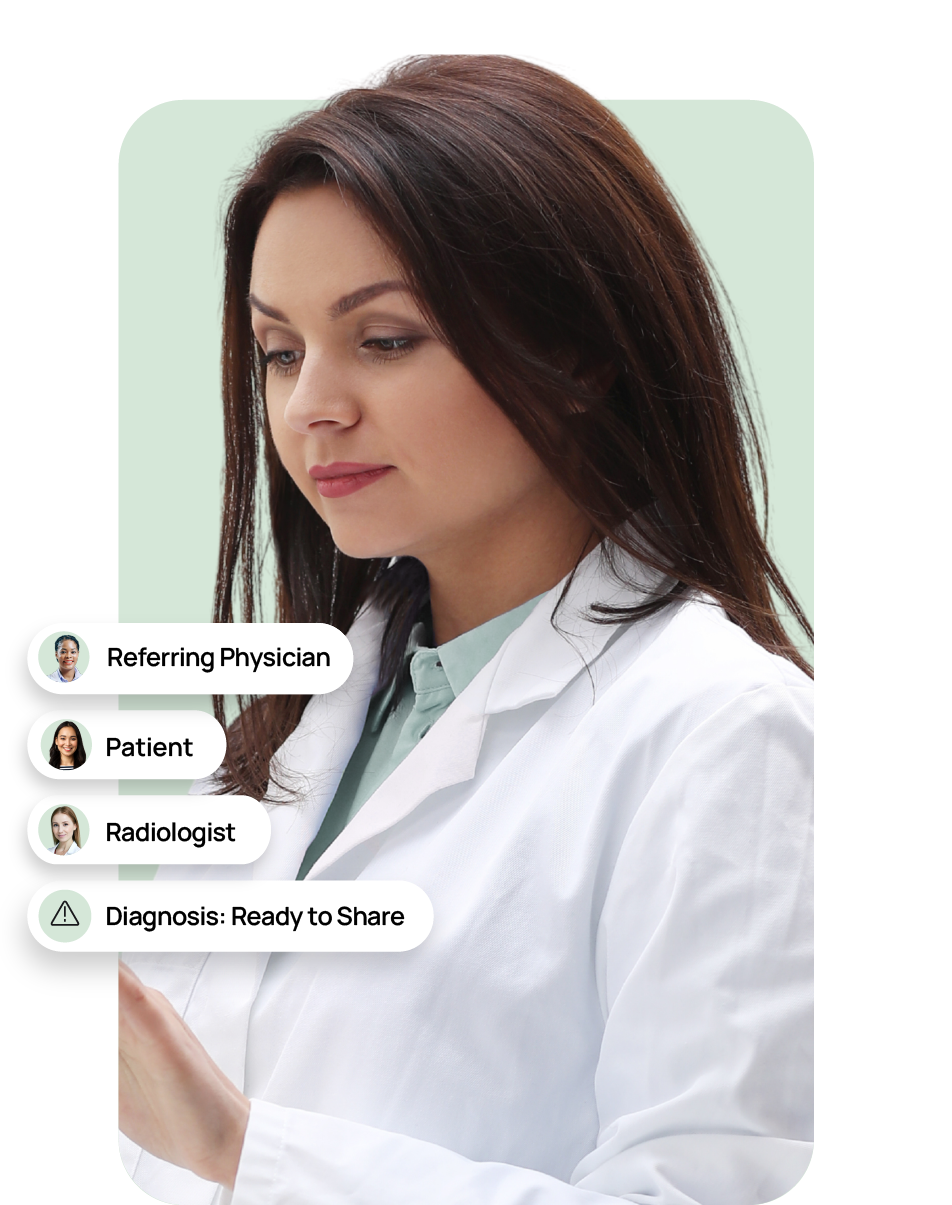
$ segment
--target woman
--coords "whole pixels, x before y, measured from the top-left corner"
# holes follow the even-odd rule
[[[79,726],[70,721],[63,721],[56,728],[49,751],[49,765],[60,770],[76,770],[85,764],[86,755]]]
[[[254,505],[264,461],[280,620],[328,621],[349,632],[356,663],[349,682],[328,697],[252,699],[231,728],[226,762],[205,790],[253,793],[271,803],[272,840],[254,878],[405,879],[421,885],[435,906],[433,932],[407,955],[149,955],[120,968],[120,1114],[126,1162],[138,1185],[161,1200],[293,1205],[624,1200],[670,1205],[762,1202],[789,1189],[810,1155],[810,681],[772,600],[808,626],[764,543],[754,507],[760,460],[739,374],[704,259],[662,182],[623,127],[587,94],[543,69],[503,57],[420,58],[395,69],[375,88],[347,92],[273,136],[237,189],[226,222],[224,373],[227,455],[217,619],[255,619],[260,555]]]
[[[54,844],[48,851],[58,856],[66,856],[74,854],[81,848],[81,843],[79,825],[75,812],[69,807],[60,807],[55,810],[51,817],[51,828]]]
[[[55,640],[54,651],[58,665],[57,669],[47,676],[51,680],[64,683],[70,683],[83,676],[78,668],[78,659],[80,648],[80,643],[77,637],[69,634],[62,634]]]

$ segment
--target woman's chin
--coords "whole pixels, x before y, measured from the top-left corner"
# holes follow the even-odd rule
[[[345,526],[330,529],[336,547],[345,555],[355,559],[389,559],[396,556],[407,555],[407,548],[413,544],[411,540],[399,538],[391,532],[372,532],[365,530],[350,530]]]

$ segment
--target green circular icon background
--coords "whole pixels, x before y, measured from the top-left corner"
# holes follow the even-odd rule
[[[81,675],[86,672],[89,661],[89,650],[86,641],[80,632],[70,633],[64,631],[51,634],[40,646],[38,653],[38,660],[43,674],[48,676],[59,668],[55,653],[55,641],[62,635],[75,635],[80,644],[77,667]],[[66,692],[71,683],[58,683]]]
[[[59,942],[72,942],[83,936],[89,928],[91,921],[91,908],[85,898],[76,891],[62,890],[53,893],[43,900],[38,911],[38,919],[43,932],[52,939]]]
[[[41,816],[38,827],[39,838],[45,849],[49,849],[51,845],[55,846],[55,839],[52,834],[51,821],[53,814],[68,804],[64,801],[48,809]],[[80,853],[86,846],[89,833],[89,823],[85,814],[70,801],[69,805],[75,814],[79,825],[80,847]],[[74,854],[69,856],[78,856]]]
[[[48,762],[54,734],[60,723],[68,721],[72,725],[78,728],[82,738],[87,761],[79,770],[83,770],[88,762],[93,749],[93,744],[90,732],[85,726],[72,720],[68,715],[64,715],[62,720],[58,720],[47,728],[42,735],[40,745],[43,760]],[[68,770],[64,773],[74,773]]]

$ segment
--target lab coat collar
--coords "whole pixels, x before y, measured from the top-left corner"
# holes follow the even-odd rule
[[[545,596],[502,648],[497,658],[485,709],[487,714],[496,714],[555,696],[596,659],[617,630],[617,624],[596,622],[591,611],[592,603],[631,607],[667,591],[673,583],[663,575],[613,548],[610,553],[600,545],[584,559],[567,585],[565,579]],[[612,559],[618,567],[621,576],[612,572]]]
[[[663,576],[626,557],[621,567],[628,584],[612,573],[610,558],[598,548],[588,555],[568,582],[562,582],[542,598],[526,620],[508,637],[497,654],[459,695],[429,733],[391,773],[309,871],[308,880],[322,875],[350,850],[391,828],[437,791],[473,778],[488,716],[556,696],[597,657],[617,630],[617,625],[594,622],[589,611],[592,603],[636,605],[666,587]],[[356,668],[363,643],[363,627],[359,618],[351,632]],[[309,841],[295,841],[297,863],[288,877],[293,877]],[[349,745],[352,750],[359,735],[359,728]],[[360,725],[368,707],[364,702]],[[333,791],[321,811],[322,818]]]
[[[290,786],[292,793],[270,785],[268,794],[277,802],[268,805],[273,833],[265,854],[254,863],[254,879],[294,879],[308,846],[319,829],[362,730],[378,676],[381,642],[386,619],[381,613],[367,607],[356,619],[347,635],[354,653],[353,670],[345,684],[328,695],[313,695],[306,707],[299,725],[272,760],[272,775]]]

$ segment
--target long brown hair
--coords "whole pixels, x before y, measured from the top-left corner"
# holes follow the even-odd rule
[[[84,765],[86,760],[86,753],[83,741],[82,733],[78,725],[72,721],[64,720],[58,724],[54,732],[49,752],[49,765],[55,768],[61,768],[61,754],[56,742],[61,731],[67,727],[71,727],[75,732],[77,739],[77,746],[73,758],[73,767],[77,769]]]
[[[810,671],[783,629],[774,597],[813,639],[807,619],[766,546],[757,515],[758,491],[766,506],[766,476],[752,414],[710,269],[679,207],[625,126],[587,93],[549,70],[505,56],[432,56],[403,61],[372,86],[345,91],[271,135],[238,186],[226,215],[223,374],[226,455],[224,498],[215,619],[255,621],[261,615],[259,493],[267,497],[276,571],[276,619],[328,623],[347,631],[361,603],[373,597],[391,616],[383,647],[383,678],[395,672],[409,626],[426,603],[426,573],[417,561],[356,560],[341,553],[278,459],[265,418],[262,359],[252,336],[247,298],[256,236],[270,204],[283,192],[330,181],[345,191],[395,254],[420,306],[446,345],[507,415],[601,538],[667,574],[674,588],[635,608],[594,608],[603,622],[631,621],[692,590],[711,596],[757,643]],[[222,790],[265,795],[271,757],[300,721],[306,697],[269,697],[247,701],[229,731],[228,753],[219,774]],[[224,701],[216,699],[216,716],[225,720]]]

